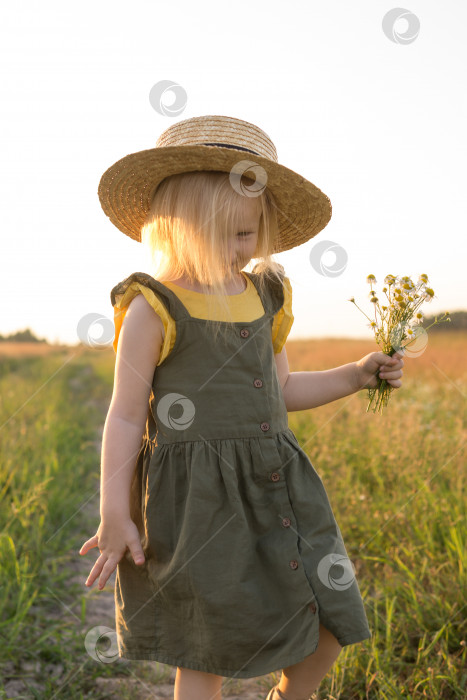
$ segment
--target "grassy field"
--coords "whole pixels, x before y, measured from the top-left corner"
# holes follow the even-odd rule
[[[372,632],[372,640],[346,647],[319,689],[319,698],[347,700],[359,699],[466,698],[467,690],[465,623],[466,546],[465,509],[465,399],[467,379],[467,332],[433,334],[423,355],[405,359],[403,387],[394,392],[383,414],[366,413],[366,390],[313,410],[289,413],[289,424],[324,482],[358,578]],[[161,664],[138,662],[99,663],[85,648],[86,632],[103,621],[89,606],[98,595],[113,603],[112,585],[100,592],[86,589],[84,581],[98,555],[79,558],[78,549],[98,528],[99,439],[111,396],[115,355],[112,349],[54,348],[47,353],[16,347],[9,352],[5,342],[0,353],[0,611],[0,698],[148,698],[166,686],[172,669]],[[290,341],[287,345],[290,371],[322,370],[355,360],[377,348],[372,341],[330,340]],[[224,697],[263,698],[281,674],[277,673],[257,679],[226,684]]]

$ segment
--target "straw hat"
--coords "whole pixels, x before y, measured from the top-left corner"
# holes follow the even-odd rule
[[[276,148],[267,134],[252,123],[228,116],[208,115],[187,119],[174,124],[161,134],[156,143],[156,147],[127,155],[115,163],[104,172],[99,183],[98,194],[104,212],[118,229],[136,241],[141,241],[141,229],[148,213],[157,187],[163,179],[171,175],[189,171],[208,170],[229,172],[232,185],[238,192],[250,196],[258,196],[265,186],[272,192],[277,206],[278,233],[272,253],[277,253],[298,246],[318,234],[329,222],[332,212],[331,201],[320,189],[297,173],[278,163]],[[256,181],[250,190],[241,181],[242,174]]]

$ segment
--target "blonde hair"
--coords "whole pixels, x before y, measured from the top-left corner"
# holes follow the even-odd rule
[[[226,283],[234,277],[230,266],[222,263],[229,260],[228,240],[233,235],[245,230],[245,196],[233,188],[228,172],[212,171],[194,171],[168,176],[159,184],[141,232],[141,239],[149,253],[152,276],[162,282],[176,280],[183,276],[200,285],[208,300],[221,306],[230,320],[222,324],[226,328],[233,323],[226,297]],[[272,248],[278,230],[275,201],[271,192],[265,188],[253,197],[248,197],[248,201],[256,201],[260,215],[255,259],[259,261],[254,268],[262,291],[265,287],[267,274],[278,279],[284,268],[272,258]],[[242,183],[247,190],[254,181],[243,176]],[[215,336],[221,327],[221,323],[213,321],[212,329]]]

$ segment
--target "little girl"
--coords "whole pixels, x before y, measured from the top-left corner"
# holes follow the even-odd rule
[[[177,122],[162,134],[154,148],[126,156],[103,173],[98,192],[105,213],[119,230],[148,247],[151,273],[134,272],[110,290],[115,314],[116,381],[103,435],[100,522],[97,534],[82,545],[81,555],[98,546],[100,554],[85,584],[91,586],[98,577],[100,589],[116,568],[116,630],[120,658],[154,660],[177,667],[175,700],[212,700],[220,698],[223,678],[250,678],[282,669],[281,681],[268,693],[268,700],[309,698],[345,646],[371,637],[357,581],[321,478],[288,425],[287,412],[312,408],[376,385],[378,373],[394,387],[401,387],[403,357],[374,351],[357,361],[323,372],[289,372],[285,343],[293,321],[291,282],[271,255],[308,241],[323,229],[331,218],[331,203],[323,191],[278,162],[275,147],[268,135],[251,123],[223,116],[204,116]],[[259,261],[251,272],[243,270],[253,257]]]

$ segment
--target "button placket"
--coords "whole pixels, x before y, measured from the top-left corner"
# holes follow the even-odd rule
[[[284,465],[281,452],[274,436],[269,439],[265,437],[261,442],[264,460],[272,469],[265,474],[265,479],[274,483],[269,489],[277,489],[277,497],[272,497],[277,507],[278,520],[277,527],[285,528],[282,532],[283,538],[279,535],[282,551],[280,567],[289,567],[291,579],[289,584],[295,592],[298,599],[303,599],[303,604],[310,606],[309,600],[314,591],[305,568],[305,563],[301,558],[299,547],[296,537],[296,531],[292,528],[294,521],[292,516],[293,508],[287,495],[286,478],[286,473],[283,469]],[[313,606],[309,607],[311,614],[315,612]],[[316,614],[318,608],[316,604]]]
[[[270,431],[270,425],[267,421],[263,421],[260,425],[260,429],[264,432]],[[240,331],[240,336],[243,338],[247,338],[250,334],[249,328],[242,328]],[[255,378],[253,381],[255,388],[259,388],[263,387],[263,381],[259,378]]]
[[[270,428],[270,424],[264,420],[260,425],[260,427],[263,432],[267,432]],[[241,328],[240,333],[241,337],[246,338],[249,336],[250,332],[248,328]],[[263,381],[259,378],[255,378],[253,381],[255,388],[261,388],[263,385]]]

